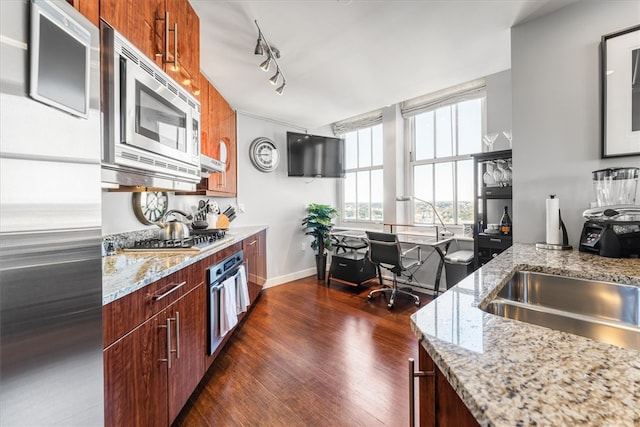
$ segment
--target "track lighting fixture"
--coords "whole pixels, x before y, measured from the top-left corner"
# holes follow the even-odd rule
[[[254,50],[254,55],[262,55],[266,54],[267,56],[266,60],[260,64],[260,68],[266,72],[269,70],[272,60],[275,64],[276,68],[276,72],[269,80],[270,84],[277,85],[279,79],[282,77],[282,84],[275,91],[280,95],[282,95],[286,82],[284,74],[277,61],[280,57],[280,51],[276,48],[271,46],[262,32],[258,24],[257,20],[255,20],[256,27],[258,28],[258,37],[256,46]]]
[[[280,76],[280,72],[279,67],[276,71],[276,74],[275,74],[268,80],[272,83],[270,84],[276,85]]]
[[[271,56],[269,55],[266,60],[262,63],[261,62],[260,67],[263,71],[267,72],[269,69],[271,61]]]
[[[260,36],[257,40],[257,43],[254,52],[254,54],[258,55],[262,55],[264,54],[263,45],[261,37]]]

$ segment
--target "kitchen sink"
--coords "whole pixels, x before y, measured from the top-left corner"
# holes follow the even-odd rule
[[[579,335],[598,341],[626,348],[640,350],[640,288],[628,285],[526,271],[518,271],[500,290],[484,309],[486,312],[508,318]]]

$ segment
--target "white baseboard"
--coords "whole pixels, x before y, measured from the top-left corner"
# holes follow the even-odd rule
[[[312,275],[316,275],[316,267],[311,268],[307,269],[288,274],[273,278],[268,279],[263,287],[263,289],[269,288],[296,280],[311,276]]]

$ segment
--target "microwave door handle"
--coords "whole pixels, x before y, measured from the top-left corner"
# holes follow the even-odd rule
[[[127,113],[128,115],[127,106],[127,67],[126,58],[120,56],[119,77],[119,97],[120,101],[119,108],[120,110],[118,115],[119,119],[120,133],[119,137],[121,142],[129,141],[127,133]]]

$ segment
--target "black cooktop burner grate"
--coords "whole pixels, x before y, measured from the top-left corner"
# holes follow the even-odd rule
[[[226,231],[222,229],[204,229],[202,230],[192,230],[192,235],[185,239],[172,240],[154,239],[145,239],[134,242],[133,246],[126,249],[131,250],[191,250],[189,249],[197,250],[210,246],[215,242],[225,237]]]

